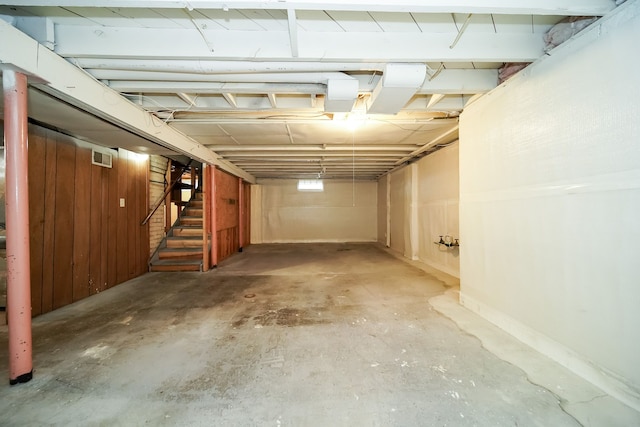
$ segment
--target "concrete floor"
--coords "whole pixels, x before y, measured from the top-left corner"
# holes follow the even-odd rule
[[[563,369],[514,341],[457,305],[450,289],[443,284],[455,282],[445,274],[429,273],[394,257],[374,244],[321,244],[317,245],[253,245],[208,273],[151,273],[90,298],[34,319],[35,371],[32,382],[15,386],[0,386],[0,425],[25,425],[352,426],[548,426],[611,425],[640,421],[637,415]],[[471,328],[487,328],[489,336],[499,336],[498,347],[515,353],[533,373],[528,373],[483,348],[483,343],[440,312]],[[7,326],[0,326],[0,371],[7,373]],[[546,387],[531,383],[532,376]]]

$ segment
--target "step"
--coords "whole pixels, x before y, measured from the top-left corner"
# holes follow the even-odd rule
[[[200,236],[177,236],[167,237],[166,244],[167,248],[197,247],[202,247],[203,241],[201,234]]]
[[[201,271],[201,260],[161,260],[153,263],[150,267],[150,271],[155,272],[167,272],[190,271]]]
[[[203,200],[203,193],[198,191],[192,196],[192,200],[196,200],[200,201]]]
[[[180,224],[182,225],[197,226],[202,227],[203,222],[202,217],[186,216],[181,216],[180,219]]]
[[[183,211],[183,216],[193,216],[202,217],[203,213],[203,208],[201,207],[197,207],[187,206]]]
[[[158,257],[163,260],[168,259],[174,259],[178,260],[185,259],[202,259],[203,256],[202,247],[184,247],[182,248],[165,248],[161,249],[158,253]]]
[[[188,208],[197,208],[202,209],[203,207],[203,201],[201,200],[190,200],[192,201],[188,202]]]
[[[194,226],[176,226],[173,230],[173,235],[176,236],[202,236],[203,232],[203,230],[201,226],[200,227]]]

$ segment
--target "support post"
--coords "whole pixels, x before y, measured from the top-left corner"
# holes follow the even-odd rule
[[[33,371],[32,356],[31,305],[29,229],[28,149],[27,144],[28,131],[27,120],[27,76],[11,70],[3,70],[6,173],[6,197],[5,202],[6,218],[7,300],[9,351],[10,385],[31,381]]]
[[[238,185],[239,183],[238,191],[238,213],[239,219],[238,217],[239,227],[239,252],[243,252],[244,232],[244,225],[245,219],[244,221],[245,216],[244,211],[244,189],[243,182],[242,178],[238,178]]]

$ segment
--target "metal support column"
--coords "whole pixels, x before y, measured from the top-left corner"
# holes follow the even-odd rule
[[[30,277],[29,216],[28,160],[27,139],[28,135],[27,118],[27,77],[23,74],[10,70],[3,70],[4,114],[6,168],[6,221],[7,297],[10,385],[27,382],[32,379],[33,366],[32,361],[31,300]]]

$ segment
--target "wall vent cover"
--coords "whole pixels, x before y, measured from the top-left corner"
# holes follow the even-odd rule
[[[103,152],[92,149],[92,164],[108,168],[112,168],[112,154]]]

